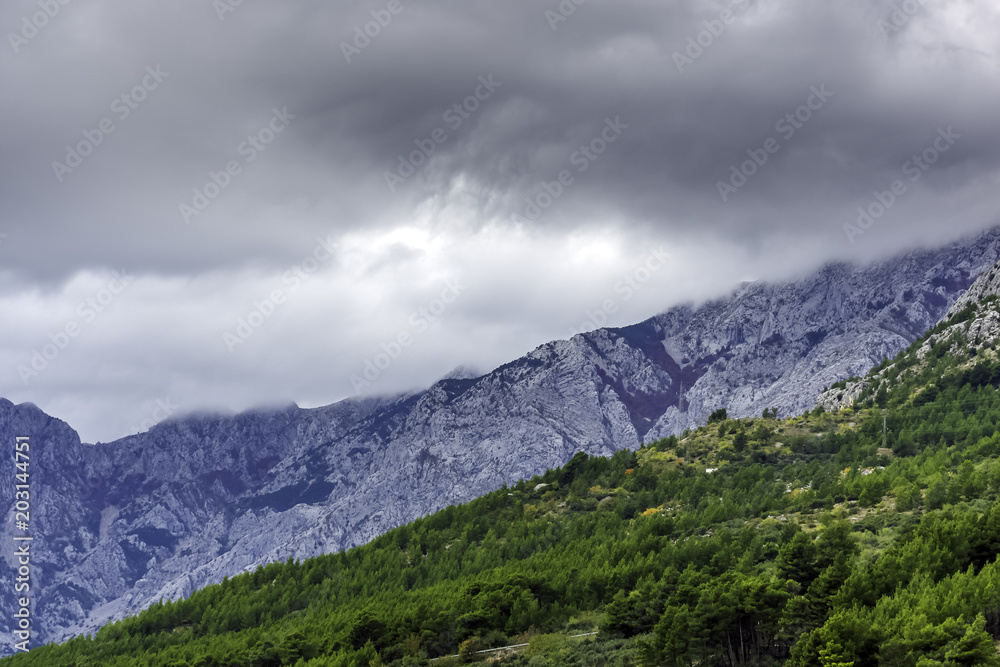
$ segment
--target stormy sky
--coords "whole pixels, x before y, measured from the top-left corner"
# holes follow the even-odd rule
[[[0,344],[0,397],[33,402],[77,428],[86,441],[106,441],[143,429],[169,414],[278,404],[321,405],[358,394],[395,392],[424,386],[462,364],[484,371],[586,326],[632,324],[678,303],[723,295],[744,279],[786,279],[836,259],[862,263],[912,247],[940,244],[1000,223],[999,8],[985,0],[750,0],[746,1],[556,0],[377,0],[361,3],[262,0],[134,1],[8,0],[0,9]]]

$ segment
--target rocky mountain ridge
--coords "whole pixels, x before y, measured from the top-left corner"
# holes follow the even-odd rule
[[[699,424],[716,408],[725,406],[734,417],[756,415],[769,406],[786,415],[811,408],[822,387],[859,373],[904,348],[943,317],[979,275],[998,260],[1000,229],[935,250],[913,252],[863,268],[838,263],[791,284],[743,284],[731,296],[696,307],[682,305],[631,327],[600,330],[549,343],[484,375],[459,373],[441,380],[425,391],[400,396],[351,399],[323,408],[252,411],[231,417],[195,416],[172,419],[141,434],[97,446],[84,444],[69,426],[32,406],[0,401],[0,439],[31,436],[36,640],[61,640],[138,610],[162,597],[175,598],[264,562],[306,557],[362,544],[390,528],[566,462],[577,450],[604,456]],[[13,595],[0,596],[4,630],[10,631]],[[14,501],[13,477],[0,477],[0,497]],[[6,551],[0,570],[12,577],[16,563]],[[12,526],[7,522],[2,538],[10,545]]]

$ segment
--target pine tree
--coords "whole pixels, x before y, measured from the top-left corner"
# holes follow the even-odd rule
[[[800,530],[780,550],[776,560],[777,573],[781,578],[793,580],[806,589],[818,575],[818,568],[816,563],[817,553],[816,546],[812,539]]]
[[[829,640],[825,646],[819,650],[819,662],[822,667],[854,667],[855,661],[846,654],[843,646],[833,640]]]

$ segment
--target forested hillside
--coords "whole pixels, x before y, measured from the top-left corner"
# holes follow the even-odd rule
[[[89,665],[153,666],[291,665],[318,666],[420,665],[435,657],[437,666],[484,658],[478,649],[525,643],[525,650],[500,660],[500,665],[724,665],[863,666],[1000,665],[994,642],[1000,635],[1000,395],[996,340],[983,323],[997,320],[997,300],[993,297],[960,312],[895,358],[873,370],[854,405],[835,413],[818,410],[783,420],[769,410],[760,418],[732,420],[720,409],[703,428],[608,458],[574,457],[566,466],[391,531],[366,546],[305,561],[273,564],[103,628],[96,636],[44,647],[1,661],[10,667]]]

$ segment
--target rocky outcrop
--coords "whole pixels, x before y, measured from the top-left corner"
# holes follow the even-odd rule
[[[946,314],[945,318],[952,317],[970,304],[976,304],[991,296],[1000,296],[1000,264],[996,264],[982,273],[964,294],[959,297]]]

